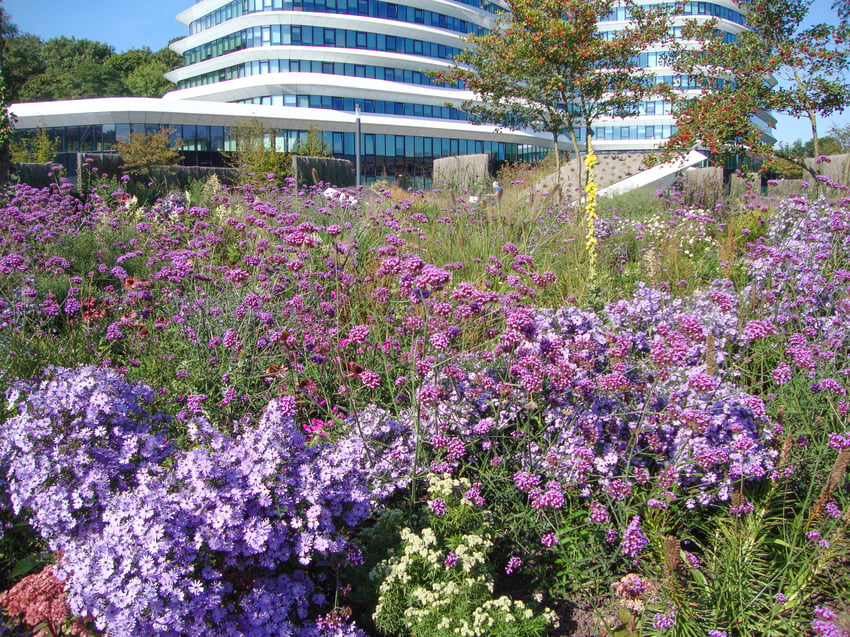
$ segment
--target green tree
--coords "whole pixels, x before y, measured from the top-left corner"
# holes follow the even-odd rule
[[[659,7],[649,10],[628,0],[624,3],[613,0],[508,0],[509,11],[500,21],[498,28],[485,35],[470,37],[469,46],[456,58],[454,72],[443,76],[446,80],[463,82],[478,99],[463,106],[479,121],[496,123],[511,128],[527,127],[552,134],[555,148],[560,135],[569,135],[577,157],[581,155],[579,139],[581,128],[587,133],[585,148],[592,153],[593,124],[601,117],[634,115],[640,102],[661,89],[654,83],[652,74],[639,66],[637,55],[650,45],[657,44],[667,37],[670,15]],[[631,21],[624,29],[603,33],[597,25],[616,8],[625,6]]]
[[[843,125],[834,124],[829,131],[829,134],[840,144],[842,153],[846,153],[850,152],[850,123]]]
[[[91,40],[60,37],[48,40],[41,46],[41,58],[44,66],[44,70],[27,78],[20,89],[19,98],[24,102],[108,96],[120,96],[127,93],[119,71],[106,62],[115,53],[109,45]]]
[[[173,88],[173,84],[164,78],[164,74],[180,65],[181,61],[179,56],[166,47],[154,53],[147,46],[140,49],[131,49],[122,53],[113,55],[105,62],[118,72],[125,86],[126,94],[143,97],[159,97]]]
[[[303,142],[299,142],[296,153],[303,156],[318,157],[328,157],[332,156],[331,150],[324,141],[322,133],[315,125],[311,124],[309,127],[307,137]]]
[[[124,78],[124,82],[130,95],[142,97],[160,97],[165,93],[172,89],[174,85],[164,78],[164,74],[169,70],[165,65],[157,61],[153,60],[137,67],[129,75]]]
[[[5,45],[8,37],[15,34],[17,30],[9,20],[7,15],[0,5],[0,186],[5,185],[9,179],[10,149],[13,136],[12,116],[9,110],[10,99],[5,79],[7,75],[5,53]]]
[[[38,37],[30,34],[20,34],[15,28],[15,33],[5,38],[3,55],[4,63],[4,75],[10,103],[20,102],[20,92],[25,83],[31,78],[42,73],[47,69],[41,56],[42,42]]]
[[[126,77],[132,73],[135,69],[144,64],[150,62],[152,55],[150,48],[145,46],[137,49],[129,49],[121,53],[115,53],[111,55],[105,60],[105,64],[118,72],[121,77]]]
[[[123,161],[123,169],[130,174],[143,175],[150,178],[153,166],[174,166],[179,164],[181,156],[174,146],[179,146],[179,140],[172,142],[171,138],[175,133],[174,129],[168,128],[162,128],[152,133],[130,133],[128,142],[118,141],[117,150]]]
[[[452,72],[439,76],[451,82],[462,81],[478,99],[463,106],[478,122],[491,122],[513,129],[526,127],[551,133],[555,150],[561,135],[569,135],[577,160],[581,162],[580,132],[584,132],[586,181],[585,212],[587,220],[587,244],[592,264],[595,259],[595,238],[593,230],[596,186],[594,177],[593,128],[599,117],[626,117],[636,113],[641,101],[654,94],[665,93],[665,87],[656,84],[653,74],[639,66],[638,55],[648,47],[659,44],[668,37],[670,15],[663,4],[643,8],[630,0],[507,0],[509,13],[504,14],[496,29],[484,35],[471,37],[467,48],[456,59]],[[602,33],[597,25],[618,8],[629,12],[629,22],[624,28]],[[556,151],[557,190],[560,190],[560,156]]]
[[[249,182],[256,177],[264,178],[270,174],[274,174],[278,182],[291,173],[290,159],[287,153],[278,151],[275,146],[276,131],[263,128],[262,124],[259,120],[253,119],[230,129],[230,136],[233,141],[235,148],[227,154],[226,161],[232,167],[238,169],[240,182]]]
[[[11,157],[12,161],[20,163],[26,162],[43,164],[55,160],[58,143],[59,139],[50,137],[44,128],[39,128],[35,134],[18,140],[12,143],[11,152]]]
[[[753,118],[760,113],[773,111],[794,117],[807,117],[812,131],[812,155],[822,155],[817,127],[818,118],[830,115],[850,104],[850,90],[845,73],[850,59],[848,48],[848,26],[822,24],[801,28],[810,4],[808,0],[752,0],[741,3],[749,29],[739,34],[735,42],[724,42],[723,36],[715,31],[715,21],[703,22],[690,21],[683,27],[682,40],[678,45],[672,63],[677,72],[686,74],[699,81],[704,88],[698,98],[683,97],[677,105],[678,130],[666,144],[666,150],[681,153],[695,146],[706,148],[721,158],[744,154],[765,158],[778,156],[797,165],[815,177],[816,169],[805,165],[801,158],[788,154],[782,147],[772,148],[772,141]]]

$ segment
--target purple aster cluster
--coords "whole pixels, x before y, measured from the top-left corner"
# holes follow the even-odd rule
[[[370,483],[380,481],[386,492],[393,489],[389,466],[408,463],[406,457],[391,458],[378,438],[394,433],[386,423],[332,444],[309,445],[285,402],[270,401],[259,421],[233,436],[220,433],[200,416],[187,423],[194,445],[187,451],[174,450],[156,431],[162,418],[146,409],[154,394],[148,387],[126,383],[115,371],[92,368],[75,370],[48,370],[41,383],[20,387],[14,397],[17,415],[8,420],[2,436],[3,461],[7,468],[12,501],[17,511],[28,509],[38,530],[62,556],[55,572],[65,585],[73,613],[92,619],[99,628],[111,634],[152,635],[330,634],[306,620],[312,607],[325,605],[325,596],[316,579],[332,557],[349,555],[351,531],[370,513],[376,497]]]
[[[33,524],[54,550],[65,550],[65,543],[73,536],[99,532],[105,505],[116,495],[136,486],[137,469],[140,464],[159,463],[168,455],[166,439],[152,431],[161,424],[161,418],[148,411],[155,394],[142,384],[128,384],[119,374],[111,370],[86,367],[78,370],[46,369],[42,381],[17,384],[7,397],[17,414],[6,421],[0,439],[0,454],[6,467],[11,501],[16,510],[26,509],[31,512]]]

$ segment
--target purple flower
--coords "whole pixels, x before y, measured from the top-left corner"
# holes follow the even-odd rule
[[[521,567],[523,562],[521,558],[517,556],[512,556],[507,562],[505,569],[505,574],[510,574]]]
[[[190,395],[186,397],[186,401],[187,409],[194,414],[199,414],[203,412],[202,402],[206,400],[207,396],[203,394],[198,395]]]
[[[816,606],[813,612],[815,619],[811,622],[813,633],[816,637],[850,637],[850,632],[836,623],[839,619],[837,613],[828,607],[822,606]]]
[[[624,555],[634,558],[645,548],[648,543],[648,539],[643,533],[640,527],[641,520],[640,516],[634,516],[629,524],[623,533],[623,538],[621,544],[621,549]]]
[[[77,299],[73,297],[67,297],[64,303],[64,312],[69,315],[78,314],[82,309],[81,305]]]
[[[658,630],[665,630],[674,627],[676,623],[677,608],[672,604],[669,604],[669,612],[665,614],[656,614],[653,619],[653,627]]]
[[[113,322],[106,328],[105,338],[110,341],[119,340],[123,338],[123,334],[120,329],[122,324],[119,320],[118,322]]]
[[[369,388],[374,389],[380,386],[381,381],[380,376],[376,373],[370,370],[365,370],[359,374],[359,378],[363,385]]]
[[[429,509],[433,514],[439,517],[446,515],[447,511],[447,507],[445,501],[441,498],[437,498],[428,502]]]
[[[356,325],[349,330],[348,338],[357,343],[366,343],[368,339],[369,333],[369,327],[365,325]]]
[[[589,521],[596,524],[605,524],[610,520],[609,515],[605,505],[601,503],[597,500],[593,500],[589,506]]]
[[[771,373],[774,382],[778,385],[784,384],[791,380],[793,372],[790,366],[784,362],[780,362],[777,366]]]
[[[541,544],[546,547],[549,548],[559,543],[556,534],[551,532],[544,534],[541,538]]]

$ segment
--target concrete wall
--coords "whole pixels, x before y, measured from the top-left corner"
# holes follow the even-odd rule
[[[850,154],[842,154],[828,156],[828,161],[817,163],[813,157],[805,160],[806,165],[813,168],[819,174],[827,175],[832,181],[841,183],[843,178],[843,171],[847,162],[850,161]],[[804,179],[809,179],[810,176],[804,173]]]
[[[470,155],[440,158],[433,161],[433,187],[440,189],[465,190],[478,192],[492,189],[492,178],[490,174],[489,159],[489,154],[474,154]]]
[[[348,160],[323,157],[312,157],[292,155],[292,172],[297,184],[315,185],[314,173],[319,182],[340,187],[355,187],[356,171],[354,164]]]

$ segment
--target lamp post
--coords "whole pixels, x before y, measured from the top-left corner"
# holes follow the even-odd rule
[[[356,119],[355,132],[355,158],[356,180],[356,187],[361,186],[361,131],[360,108],[359,104],[355,104],[355,115]]]

